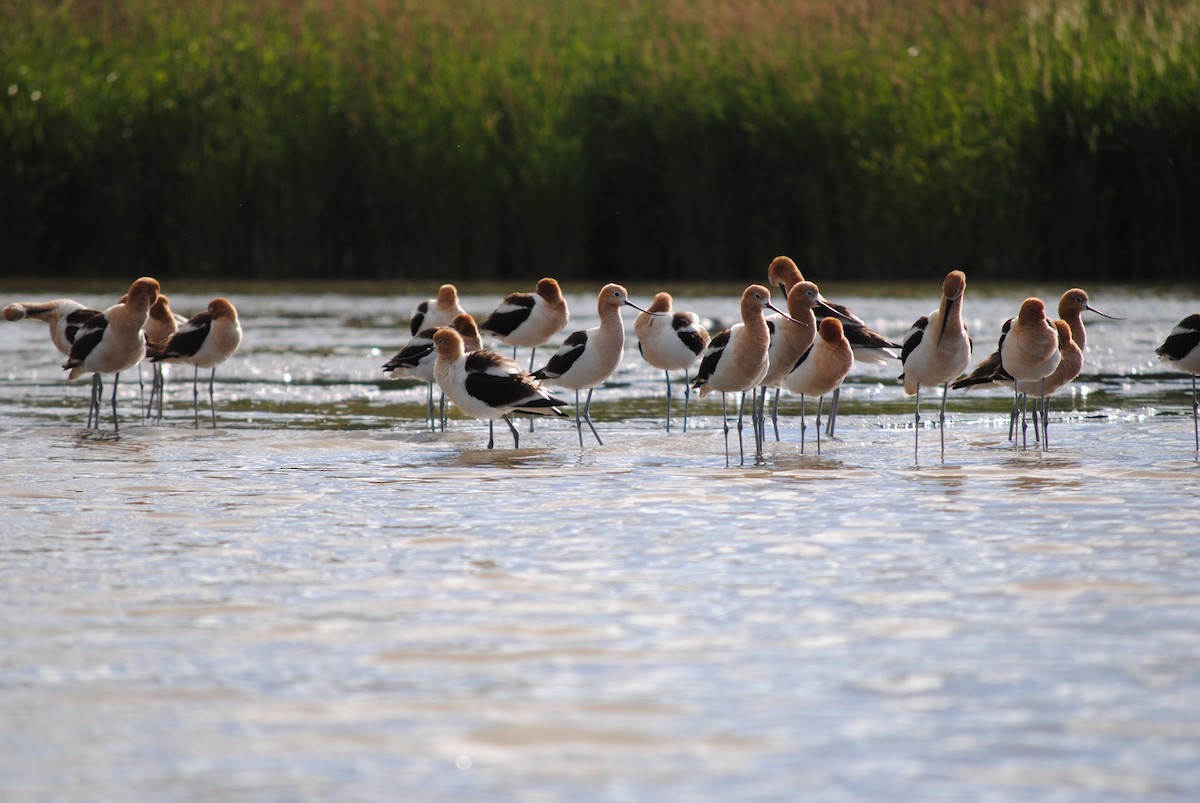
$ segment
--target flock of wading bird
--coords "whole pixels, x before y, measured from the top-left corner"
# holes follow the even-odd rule
[[[1074,287],[1060,297],[1057,320],[1049,320],[1043,300],[1026,298],[1017,315],[1003,323],[996,349],[967,375],[973,348],[962,314],[967,277],[958,269],[945,275],[937,308],[916,320],[900,344],[873,330],[846,306],[829,302],[788,256],[779,256],[768,265],[767,280],[786,297],[786,312],[773,305],[768,285],[752,284],[741,295],[741,322],[711,337],[695,313],[673,310],[671,295],[659,292],[646,309],[634,304],[623,286],[607,283],[598,294],[599,326],[570,333],[541,369],[534,370],[536,350],[565,328],[571,315],[557,280],[543,277],[533,293],[512,293],[479,322],[461,308],[455,286],[446,284],[412,313],[410,342],[382,367],[390,378],[416,378],[429,384],[428,415],[431,428],[443,417],[447,397],[464,415],[489,422],[488,449],[494,448],[494,420],[504,419],[518,448],[520,439],[512,413],[566,417],[568,402],[546,391],[545,384],[575,391],[575,425],[582,448],[584,422],[600,445],[604,444],[590,417],[591,394],[617,370],[624,352],[623,306],[639,310],[634,326],[641,357],[665,374],[667,394],[666,430],[671,428],[671,371],[684,371],[684,432],[687,428],[689,391],[721,393],[726,465],[730,464],[728,393],[739,393],[737,424],[739,461],[745,463],[743,439],[745,404],[749,393],[756,459],[763,458],[767,395],[774,390],[771,418],[777,442],[779,392],[784,388],[801,397],[801,452],[805,441],[805,398],[817,396],[817,448],[819,453],[823,397],[832,394],[827,433],[834,433],[839,388],[856,361],[883,363],[899,359],[905,394],[915,396],[914,457],[919,457],[920,389],[942,386],[938,425],[943,460],[946,399],[950,387],[1007,386],[1015,393],[1008,438],[1016,442],[1016,420],[1021,422],[1020,447],[1028,448],[1028,399],[1032,398],[1034,437],[1042,450],[1048,447],[1048,397],[1080,375],[1087,336],[1081,314],[1086,311],[1120,320],[1091,306],[1086,292]],[[136,279],[120,302],[102,311],[69,300],[12,303],[2,310],[5,320],[33,319],[48,322],[53,343],[66,355],[70,380],[91,372],[93,379],[87,426],[99,425],[103,374],[114,373],[112,407],[117,428],[116,390],[118,374],[148,359],[157,366],[147,414],[162,415],[162,361],[194,365],[194,422],[199,427],[199,368],[210,368],[209,397],[213,426],[217,425],[212,385],[216,367],[236,351],[243,337],[235,308],[226,298],[215,298],[206,310],[187,320],[172,311],[155,278]],[[1200,372],[1200,316],[1198,312],[1182,320],[1155,351],[1161,360],[1191,375],[1197,456],[1200,460],[1200,409],[1195,378]],[[513,359],[482,347],[481,332],[513,348]],[[531,348],[529,371],[515,362],[518,347]],[[434,410],[433,385],[442,391],[442,415]],[[578,394],[588,390],[581,409]]]
[[[149,360],[155,367],[150,398],[144,416],[156,409],[157,421],[162,419],[163,375],[160,363],[181,363],[194,366],[193,393],[195,427],[199,428],[199,368],[210,368],[209,396],[213,427],[217,426],[213,388],[216,367],[235,353],[243,340],[237,311],[227,298],[215,298],[205,310],[188,319],[173,312],[156,278],[144,277],[136,279],[117,303],[101,311],[67,298],[43,302],[15,302],[3,307],[4,320],[39,320],[47,323],[54,346],[68,358],[62,367],[71,381],[89,372],[93,376],[87,426],[99,428],[103,374],[113,374],[112,405],[114,431],[119,431],[117,392],[120,373]]]

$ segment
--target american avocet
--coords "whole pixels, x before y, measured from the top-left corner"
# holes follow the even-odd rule
[[[160,294],[150,308],[148,314],[147,322],[143,328],[147,338],[148,343],[163,344],[177,331],[179,327],[187,322],[187,318],[173,311],[170,306],[170,300],[168,296]]]
[[[779,441],[778,418],[778,405],[780,389],[784,386],[784,381],[801,357],[812,345],[816,336],[818,315],[840,318],[841,314],[831,307],[821,294],[817,285],[811,282],[803,281],[792,284],[787,293],[787,317],[777,314],[769,316],[766,320],[771,339],[768,350],[769,368],[760,385],[761,392],[755,418],[761,430],[759,437],[765,440],[765,403],[768,389],[774,389],[772,418],[775,440]]]
[[[29,320],[38,320],[48,324],[51,339],[55,347],[64,355],[69,354],[79,328],[94,315],[98,314],[102,311],[91,308],[71,299],[59,299],[43,302],[15,302],[3,307],[3,318],[8,321]]]
[[[1083,362],[1082,348],[1075,339],[1075,334],[1086,337],[1081,315],[1081,311],[1088,310],[1116,320],[1122,320],[1095,309],[1088,304],[1087,294],[1082,289],[1074,288],[1064,294],[1059,304],[1060,319],[1053,322],[1058,335],[1059,365],[1046,379],[1045,399],[1038,381],[1014,381],[1002,367],[1001,351],[1014,319],[1010,318],[1002,326],[997,348],[968,375],[952,384],[952,389],[1002,385],[1015,390],[1014,402],[1010,413],[1009,440],[1013,439],[1022,399],[1029,394],[1040,401],[1034,406],[1041,411],[1035,419],[1035,436],[1037,432],[1039,416],[1042,431],[1048,424],[1048,397],[1075,379],[1081,373]],[[1063,327],[1066,327],[1067,337],[1063,338]]]
[[[1052,374],[1061,360],[1058,331],[1046,316],[1045,303],[1040,299],[1030,297],[1023,302],[1019,313],[1012,321],[1000,345],[1001,377],[1028,383],[1037,383],[1042,388],[1038,398],[1045,398],[1044,386],[1046,378]],[[1023,446],[1027,445],[1025,411],[1026,401],[1022,400],[1021,407]],[[1014,382],[1015,399],[1021,398]]]
[[[148,318],[143,330],[146,336],[147,348],[161,348],[178,329],[180,325],[186,323],[186,317],[173,312],[170,307],[170,300],[168,296],[160,294],[149,310]],[[162,413],[164,382],[162,362],[153,362],[151,395],[146,408],[146,416],[149,417],[155,408],[155,401],[157,396],[156,419],[161,422]],[[141,380],[141,368],[139,364],[139,383]]]
[[[511,293],[478,324],[481,332],[494,335],[504,343],[513,347],[513,359],[518,347],[531,347],[529,368],[532,372],[536,349],[564,328],[569,320],[569,309],[558,282],[552,278],[547,277],[539,280],[534,293]]]
[[[567,416],[558,408],[568,403],[550,395],[537,384],[531,376],[512,360],[485,349],[465,353],[462,336],[454,329],[442,327],[434,332],[433,340],[436,351],[435,378],[443,393],[467,416],[489,422],[488,450],[494,447],[494,419],[501,418],[507,423],[514,438],[514,448],[519,447],[519,435],[510,418],[511,413],[520,412],[536,415]]]
[[[892,342],[889,338],[867,326],[863,320],[845,305],[834,303],[822,298],[827,310],[819,308],[815,310],[817,322],[830,314],[836,315],[843,323],[844,333],[851,345],[856,361],[869,364],[886,364],[898,358],[894,349],[902,348],[900,344]],[[786,256],[779,256],[772,260],[768,268],[768,281],[787,294],[793,285],[804,280],[802,273],[793,260]],[[828,422],[827,435],[834,436],[840,392],[840,385],[834,390]]]
[[[627,290],[620,285],[611,283],[604,286],[598,295],[597,303],[600,322],[599,326],[574,332],[567,338],[543,368],[533,372],[534,378],[575,391],[576,423],[581,448],[583,440],[578,403],[580,389],[588,389],[583,411],[583,417],[599,444],[603,444],[590,418],[590,404],[595,387],[606,381],[618,368],[624,351],[624,332],[620,311],[625,305],[646,312],[629,300]]]
[[[464,312],[460,305],[456,287],[451,284],[444,284],[439,288],[436,298],[420,302],[414,311],[410,320],[410,333],[414,336],[424,330],[437,328],[443,326],[450,326],[455,316]]]
[[[634,326],[640,354],[649,365],[664,371],[667,393],[666,431],[670,432],[672,395],[670,377],[671,370],[683,370],[685,375],[684,395],[685,411],[683,431],[687,431],[689,410],[690,380],[688,373],[710,341],[710,335],[701,323],[698,315],[694,312],[676,311],[672,309],[672,298],[669,293],[659,292],[654,298],[647,310],[636,315]]]
[[[944,460],[944,431],[946,398],[949,382],[959,376],[969,364],[972,349],[971,341],[962,317],[962,307],[966,284],[965,274],[960,270],[949,272],[943,281],[941,301],[937,309],[917,319],[903,341],[901,359],[904,370],[899,379],[904,382],[904,393],[916,396],[915,423],[914,460],[919,456],[920,408],[920,387],[942,385],[942,400],[938,427],[941,432],[941,455]]]
[[[162,347],[149,350],[149,357],[153,362],[162,361],[176,362],[193,365],[194,369],[193,400],[195,428],[199,426],[199,410],[198,372],[201,367],[211,369],[209,387],[210,408],[213,427],[216,427],[214,392],[215,369],[237,351],[242,341],[242,331],[236,308],[227,298],[215,298],[209,305],[206,310],[195,315],[179,328]]]
[[[1162,344],[1155,351],[1160,360],[1167,362],[1173,369],[1191,374],[1192,381],[1194,426],[1196,434],[1196,443],[1197,459],[1200,460],[1200,404],[1197,399],[1196,377],[1200,372],[1200,313],[1195,313],[1183,319],[1170,333]]]
[[[438,327],[423,330],[411,338],[404,348],[396,354],[383,366],[383,370],[390,379],[411,378],[428,383],[428,396],[427,411],[431,431],[437,428],[433,399],[433,388],[436,381],[434,373],[437,355],[433,339]],[[466,353],[482,348],[478,329],[471,315],[465,312],[454,316],[450,326],[461,335]],[[445,396],[443,392],[441,407],[443,421]]]
[[[784,314],[771,303],[770,289],[756,284],[746,288],[741,297],[740,308],[742,321],[712,338],[701,358],[701,365],[691,387],[698,389],[700,398],[715,390],[722,393],[722,415],[725,443],[726,466],[729,466],[729,429],[727,407],[727,392],[741,393],[737,426],[738,434],[740,463],[744,465],[743,428],[745,392],[751,392],[753,410],[755,390],[761,383],[769,368],[769,333],[763,310],[768,309]],[[757,426],[755,427],[756,457],[761,457],[762,449]]]
[[[804,405],[805,396],[818,396],[818,408],[816,422],[818,455],[820,454],[821,410],[824,395],[837,389],[853,366],[854,358],[852,347],[844,334],[841,320],[828,316],[819,323],[818,336],[813,343],[801,356],[793,369],[784,379],[784,384],[790,392],[801,395],[801,453],[803,453],[805,440]]]
[[[1060,359],[1057,366],[1051,374],[1040,381],[1018,380],[1013,383],[1014,391],[1022,396],[1035,398],[1035,437],[1037,432],[1039,418],[1041,425],[1041,436],[1044,446],[1048,447],[1048,411],[1049,397],[1076,378],[1081,373],[1083,362],[1083,352],[1073,340],[1071,326],[1065,321],[1060,319],[1053,322],[1057,335]]]
[[[1082,313],[1087,310],[1107,318],[1115,320],[1124,320],[1101,311],[1090,305],[1090,300],[1087,293],[1079,288],[1071,288],[1061,296],[1057,309],[1059,318],[1067,323],[1071,330],[1072,340],[1081,351],[1086,349],[1086,332],[1082,318]]]
[[[101,374],[113,373],[112,407],[115,432],[119,432],[116,399],[120,372],[136,365],[145,357],[146,341],[143,330],[149,311],[159,293],[159,283],[149,276],[134,280],[124,300],[93,316],[78,330],[63,368],[68,371],[68,380],[74,380],[84,373],[93,373],[88,423],[90,429],[94,410],[96,426],[99,427],[102,386]]]

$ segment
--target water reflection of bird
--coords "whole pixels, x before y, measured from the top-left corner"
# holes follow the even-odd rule
[[[1195,313],[1185,318],[1174,327],[1165,340],[1156,350],[1159,359],[1169,364],[1173,369],[1191,374],[1193,402],[1192,406],[1196,444],[1196,457],[1200,461],[1200,405],[1197,398],[1196,377],[1200,372],[1200,313]]]
[[[409,340],[407,344],[381,368],[391,379],[412,378],[428,383],[428,394],[427,413],[431,431],[436,428],[436,424],[433,400],[433,388],[436,383],[434,372],[437,356],[433,339],[438,327],[424,329]],[[465,351],[474,351],[481,348],[479,331],[472,316],[464,312],[454,317],[450,325],[463,339]],[[444,423],[444,406],[445,394],[441,393],[441,417]]]
[[[725,444],[726,467],[729,465],[729,429],[727,407],[727,393],[734,392],[741,394],[737,423],[740,463],[744,464],[743,428],[745,397],[746,391],[750,391],[753,415],[755,392],[769,369],[769,336],[764,310],[769,309],[784,314],[771,303],[770,289],[761,285],[751,285],[743,291],[740,303],[742,321],[713,337],[702,355],[700,368],[692,384],[702,398],[714,390],[722,393],[722,416]],[[755,426],[756,457],[761,457],[762,449],[758,428]]]
[[[941,300],[937,309],[917,319],[903,341],[901,359],[904,370],[900,377],[907,395],[916,395],[914,455],[915,460],[919,454],[920,410],[920,387],[942,385],[942,400],[938,421],[941,434],[941,456],[945,457],[944,440],[945,408],[948,384],[965,370],[970,360],[972,346],[962,315],[966,278],[962,271],[955,270],[947,274],[943,282]]]
[[[583,419],[588,425],[599,444],[604,445],[590,418],[590,405],[595,387],[606,381],[619,367],[624,348],[624,332],[620,311],[623,306],[631,306],[641,311],[646,311],[629,300],[627,290],[620,285],[611,283],[604,286],[598,294],[597,305],[600,321],[599,326],[571,333],[544,367],[533,372],[533,378],[575,391],[576,423],[581,448],[583,440],[579,409],[579,390],[588,389],[583,411]]]
[[[819,400],[816,422],[817,430],[817,450],[820,455],[821,406],[824,396],[838,388],[853,366],[854,358],[851,345],[844,334],[841,321],[833,317],[827,317],[821,321],[817,338],[798,360],[793,369],[784,379],[784,383],[790,392],[801,395],[801,453],[803,453],[805,440],[804,407],[805,396],[817,396]]]
[[[670,377],[671,370],[682,370],[684,374],[684,401],[685,413],[683,431],[687,432],[689,411],[690,385],[689,371],[710,341],[710,336],[695,312],[673,310],[671,294],[661,291],[654,298],[647,310],[637,315],[634,326],[639,352],[645,361],[652,366],[664,371],[667,392],[666,431],[670,432],[672,395]]]
[[[199,427],[199,409],[198,372],[200,368],[211,368],[209,387],[210,409],[213,427],[216,427],[214,392],[215,369],[236,352],[242,342],[242,331],[236,308],[227,298],[215,298],[205,310],[192,317],[175,332],[162,346],[148,350],[148,357],[154,362],[163,361],[184,363],[194,366],[193,398],[195,427]]]
[[[146,340],[143,328],[147,321],[150,308],[159,295],[159,283],[151,277],[142,277],[132,283],[124,300],[89,318],[77,331],[63,369],[68,371],[68,379],[74,380],[84,373],[92,373],[93,377],[88,420],[88,427],[92,427],[93,411],[95,424],[99,427],[102,374],[113,373],[112,408],[115,433],[119,431],[116,399],[120,372],[137,365],[146,355]]]
[[[870,364],[887,364],[898,357],[893,349],[900,349],[901,345],[893,342],[884,335],[868,327],[863,320],[845,305],[829,302],[822,298],[831,311],[816,309],[817,322],[832,313],[842,321],[845,335],[852,346],[855,361]],[[768,280],[771,285],[779,287],[786,295],[794,284],[805,280],[794,260],[786,256],[778,256],[768,265]],[[835,430],[840,391],[840,385],[835,389],[831,404],[827,432],[832,437]]]
[[[435,378],[442,391],[466,416],[489,422],[488,450],[494,447],[494,419],[501,418],[508,424],[514,440],[514,448],[519,447],[519,435],[510,418],[512,412],[521,412],[533,415],[567,416],[558,408],[567,404],[544,391],[528,373],[512,360],[486,349],[465,352],[462,336],[455,329],[443,327],[435,331],[432,341],[437,354],[434,372]]]

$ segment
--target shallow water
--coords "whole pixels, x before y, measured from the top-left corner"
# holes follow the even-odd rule
[[[136,380],[121,378],[122,431],[84,432],[87,384],[65,384],[43,324],[0,322],[0,448],[5,468],[0,605],[5,647],[0,665],[0,796],[5,800],[725,799],[748,800],[1194,800],[1200,793],[1200,492],[1187,379],[1162,371],[1152,351],[1174,323],[1200,306],[1196,291],[1163,295],[1090,287],[1093,304],[1127,321],[1090,318],[1085,378],[1053,408],[1049,452],[1009,445],[1004,392],[951,393],[944,463],[938,457],[938,430],[922,428],[920,464],[913,463],[912,409],[889,368],[857,367],[844,391],[837,438],[800,452],[796,402],[785,400],[781,443],[769,442],[765,462],[725,469],[718,400],[695,404],[689,433],[662,431],[662,379],[630,350],[614,382],[596,392],[593,414],[606,445],[579,448],[572,422],[540,422],[515,451],[503,425],[486,451],[487,425],[452,416],[446,434],[426,432],[424,387],[380,379],[379,366],[406,341],[404,319],[415,298],[352,293],[259,295],[222,288],[241,311],[246,345],[215,377],[220,427],[191,428],[191,375],[174,369],[164,426],[136,421]],[[979,359],[993,348],[998,327],[1029,290],[968,292],[967,313]],[[855,292],[833,294],[896,338],[933,301]],[[676,304],[728,322],[736,307],[728,298],[679,295]],[[594,300],[572,295],[573,328],[594,324]],[[171,293],[179,311],[203,308],[205,293]],[[495,296],[466,295],[467,309],[486,312]]]

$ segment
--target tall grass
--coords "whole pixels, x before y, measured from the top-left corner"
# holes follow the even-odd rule
[[[1200,2],[843,2],[839,0],[411,0],[64,0],[0,0],[0,269],[3,273],[212,275],[305,278],[663,278],[731,279],[758,276],[772,255],[790,253],[817,278],[924,276],[963,266],[974,275],[1144,280],[1195,277],[1200,234]]]

